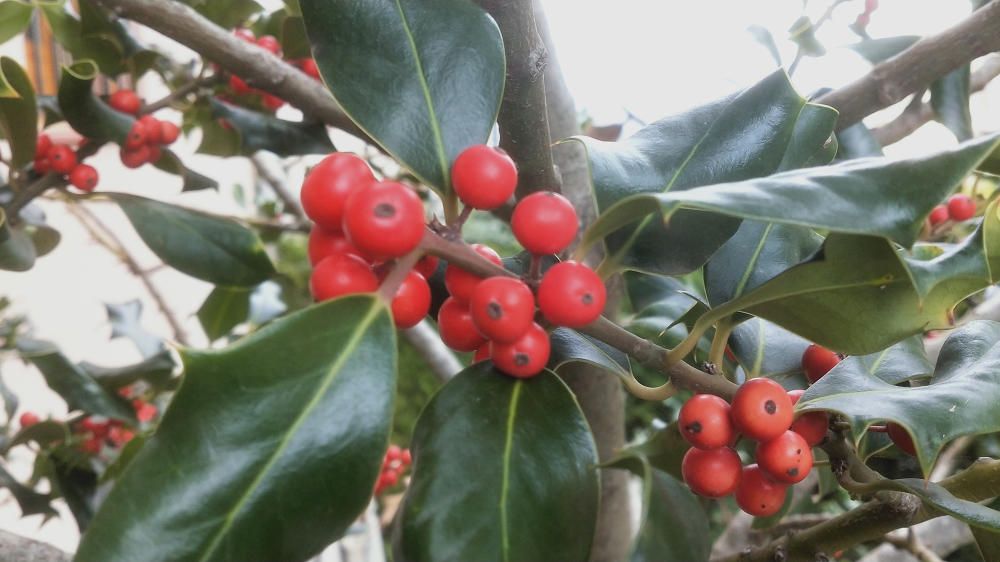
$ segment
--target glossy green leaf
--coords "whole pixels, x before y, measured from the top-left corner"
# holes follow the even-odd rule
[[[0,401],[4,405],[5,425],[9,425],[18,409],[19,403],[19,398],[7,385],[3,379],[2,374],[0,374]],[[0,311],[3,307],[3,299],[0,299]]]
[[[144,358],[151,358],[161,353],[166,349],[162,338],[143,327],[141,319],[143,306],[141,300],[135,299],[121,303],[104,303],[109,323],[112,329],[110,339],[125,337],[133,343]]]
[[[162,150],[162,154],[159,160],[154,163],[155,167],[168,173],[180,176],[182,180],[182,192],[202,190],[200,189],[214,189],[218,187],[218,182],[211,178],[193,170],[187,167],[177,155],[172,150]]]
[[[687,451],[691,447],[683,437],[675,420],[664,428],[656,431],[644,441],[637,444],[628,446],[622,450],[616,458],[604,464],[604,466],[620,466],[633,470],[636,466],[634,459],[646,459],[651,466],[670,475],[676,479],[683,480],[681,469],[682,458]]]
[[[905,35],[874,39],[868,39],[847,47],[856,52],[867,60],[873,64],[877,64],[895,56],[911,46],[920,38],[919,36]]]
[[[287,59],[292,59],[311,58],[312,56],[304,22],[302,17],[290,15],[283,20],[280,32],[280,38],[284,55]]]
[[[757,42],[766,49],[777,67],[781,67],[783,64],[781,56],[772,34],[765,27],[757,25],[752,25],[747,28],[747,31],[754,39]]]
[[[132,462],[145,444],[147,437],[145,434],[137,434],[122,447],[114,460],[104,471],[100,477],[100,482],[103,483],[109,482],[119,478],[124,471]]]
[[[859,158],[880,156],[884,155],[882,147],[872,132],[862,121],[836,133],[839,143],[837,156],[838,160],[847,160]]]
[[[76,410],[134,423],[135,419],[132,409],[125,401],[101,387],[94,379],[63,355],[56,346],[48,342],[20,338],[18,342],[18,349],[22,358],[32,363],[43,375],[49,387],[63,398],[71,410]]]
[[[35,249],[37,257],[42,257],[50,253],[58,245],[61,240],[61,234],[53,228],[46,225],[32,224],[24,224],[24,231],[30,238]]]
[[[14,59],[7,57],[0,57],[0,136],[9,142],[11,154],[11,164],[18,168],[24,167],[34,159],[36,139],[38,134],[37,127],[38,114],[34,90],[30,79],[25,71]],[[0,22],[4,16],[0,14]]]
[[[131,384],[140,380],[146,381],[155,388],[162,388],[168,383],[177,367],[172,355],[167,349],[137,363],[120,367],[105,367],[82,361],[79,366],[101,385],[106,388],[114,390]]]
[[[28,271],[33,267],[37,254],[31,238],[21,229],[11,227],[7,221],[4,210],[0,207],[0,270],[20,272]]]
[[[54,488],[66,503],[72,513],[81,533],[88,528],[94,515],[98,481],[97,475],[85,459],[83,453],[74,449],[69,451],[64,450],[48,456],[51,467],[48,476]]]
[[[783,71],[778,71],[747,90],[677,116],[663,119],[645,127],[630,138],[616,142],[604,142],[578,136],[587,150],[597,202],[602,214],[599,231],[607,213],[615,214],[622,201],[634,201],[639,193],[642,199],[691,193],[699,186],[766,176],[780,168],[805,101],[794,91]],[[610,235],[606,241],[614,262],[628,269],[665,274],[687,273],[701,266],[738,228],[740,222],[734,218],[686,209],[678,212],[668,224],[630,211],[627,218],[600,236],[591,236],[590,242]],[[643,219],[638,227],[616,230],[634,220]]]
[[[847,415],[856,427],[863,427],[880,420],[889,420],[900,424],[910,433],[916,446],[918,459],[925,474],[929,473],[940,450],[946,443],[962,435],[972,435],[1000,431],[1000,411],[995,406],[1000,397],[1000,383],[996,376],[1000,363],[1000,323],[976,320],[961,327],[949,336],[942,348],[932,376],[927,386],[903,387],[893,384],[904,378],[922,376],[926,370],[918,363],[901,373],[902,365],[891,365],[895,372],[886,381],[876,372],[850,364],[837,367],[808,390],[799,403],[804,410],[833,410]],[[892,357],[878,363],[891,363]]]
[[[749,379],[763,376],[771,378],[796,375],[802,373],[801,359],[804,352],[811,342],[773,323],[761,318],[753,318],[736,326],[729,339],[729,347]]]
[[[466,0],[424,0],[420,2],[403,2],[399,0],[300,0],[300,5],[315,58],[328,87],[349,116],[378,143],[428,185],[443,193],[450,191],[450,164],[465,147],[486,142],[497,117],[505,79],[505,64],[503,42],[495,22],[475,4]]]
[[[98,75],[98,66],[91,60],[81,60],[63,68],[58,94],[59,107],[65,119],[77,132],[94,141],[104,141],[109,140],[122,144],[135,120],[130,116],[113,109],[92,94],[92,82]]]
[[[0,488],[6,488],[18,503],[23,517],[36,514],[43,514],[47,517],[57,515],[57,513],[51,505],[51,496],[37,492],[16,480],[1,464],[0,467]]]
[[[209,295],[198,310],[197,317],[209,340],[213,341],[226,335],[239,324],[247,320],[250,310],[250,291],[246,289],[222,287],[216,287]]]
[[[111,192],[110,197],[120,206],[142,239],[159,258],[169,265],[188,275],[219,285],[242,287],[249,287],[264,281],[274,273],[274,268],[260,240],[254,232],[232,220],[132,195]]]
[[[993,560],[1000,560],[1000,533],[978,527],[970,527],[976,542],[976,545],[981,555],[983,561],[986,562]]]
[[[58,422],[53,420],[47,419],[30,426],[20,429],[11,441],[8,447],[13,447],[20,444],[34,442],[43,447],[49,446],[60,441],[68,441],[71,437],[69,427],[64,423]]]
[[[447,383],[425,408],[418,420],[413,439],[414,473],[401,512],[399,544],[402,553],[394,559],[412,561],[460,560],[464,561],[587,560],[596,519],[599,491],[596,448],[586,421],[572,393],[556,375],[549,370],[529,379],[513,379],[494,370],[487,362],[471,366]]]
[[[82,33],[80,21],[66,10],[66,0],[48,0],[40,1],[36,0],[36,4],[45,18],[57,42],[65,49],[71,53],[79,52],[81,43]]]
[[[187,375],[156,431],[121,476],[82,540],[75,562],[104,562],[110,560],[279,560],[292,562],[309,559],[343,534],[368,503],[387,448],[396,376],[395,331],[387,308],[372,296],[355,296],[319,304],[276,321],[224,350],[183,352]]]
[[[324,125],[320,123],[306,123],[289,121],[212,99],[212,117],[225,119],[240,135],[242,154],[250,155],[260,150],[265,150],[283,157],[310,154],[326,154],[335,150]]]
[[[931,97],[930,102],[939,121],[947,127],[956,137],[960,141],[965,141],[973,138],[972,119],[969,105],[970,87],[970,65],[966,64],[961,67],[934,81],[930,89]]]
[[[0,44],[4,43],[19,34],[23,32],[28,25],[34,11],[34,7],[30,3],[19,0],[6,0],[0,3]]]
[[[625,375],[631,370],[628,356],[611,346],[568,328],[558,328],[550,333],[551,353],[549,367],[555,371],[566,365],[579,362],[601,367],[615,374]]]

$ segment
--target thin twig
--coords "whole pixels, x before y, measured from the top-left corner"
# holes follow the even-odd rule
[[[263,161],[259,153],[255,153],[250,159],[259,177],[264,181],[281,201],[285,211],[299,219],[306,219],[305,214],[298,200],[291,192],[283,179],[274,174],[267,163]]]
[[[169,94],[159,100],[143,106],[140,110],[140,115],[150,114],[162,109],[170,106],[202,88],[207,88],[220,80],[218,75],[197,78],[186,84],[174,90]]]

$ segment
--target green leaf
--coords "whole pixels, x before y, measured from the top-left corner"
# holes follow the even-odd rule
[[[134,121],[131,116],[115,110],[92,94],[92,82],[98,75],[98,66],[92,60],[81,60],[63,68],[58,94],[59,106],[64,117],[72,128],[89,139],[97,141],[113,141],[122,145]]]
[[[142,239],[159,258],[169,265],[188,275],[219,285],[241,287],[253,286],[269,278],[274,272],[274,268],[260,240],[254,232],[232,220],[141,197],[119,193],[108,193],[110,197],[120,206]]]
[[[6,0],[0,3],[0,44],[4,43],[23,32],[28,25],[34,11],[34,7],[30,3],[19,0]]]
[[[36,224],[24,224],[24,232],[30,237],[36,253],[37,257],[42,257],[54,250],[61,240],[61,234],[53,228],[46,225]]]
[[[11,153],[11,164],[17,168],[22,168],[33,161],[38,133],[37,128],[38,113],[34,91],[30,79],[24,70],[14,59],[7,57],[0,57],[0,136],[9,142]],[[0,13],[0,23],[4,16]]]
[[[911,46],[921,37],[909,35],[874,39],[868,39],[847,47],[856,52],[867,60],[872,64],[877,64],[897,55]]]
[[[693,193],[697,187],[721,182],[745,180],[772,174],[781,165],[805,102],[793,89],[783,71],[778,71],[749,89],[675,117],[666,118],[645,127],[630,138],[616,142],[604,142],[577,136],[587,150],[597,202],[602,215],[596,227],[602,236],[588,235],[591,243],[602,237],[607,214],[620,223],[606,232],[610,235],[606,241],[613,261],[629,269],[664,274],[683,274],[698,268],[737,230],[740,221],[733,218],[687,209],[677,212],[668,224],[645,217],[649,212],[632,211],[628,202]],[[615,232],[618,227],[643,218],[638,227]],[[623,200],[628,210],[627,217],[619,216]]]
[[[150,358],[163,352],[165,348],[162,338],[152,333],[143,327],[141,320],[143,306],[141,300],[135,299],[122,303],[104,303],[108,319],[112,329],[111,339],[122,337],[129,339],[136,347],[143,358]]]
[[[66,424],[51,420],[44,420],[25,428],[20,429],[11,441],[7,448],[13,447],[17,445],[34,441],[41,447],[46,447],[61,441],[69,441],[71,437],[70,431]]]
[[[250,299],[251,291],[244,289],[238,289],[223,287],[216,287],[209,295],[198,310],[197,315],[199,321],[210,341],[214,341],[228,334],[234,327],[247,320],[250,310]]]
[[[549,370],[529,379],[513,379],[493,370],[488,362],[471,366],[447,383],[424,409],[417,423],[413,439],[414,473],[400,514],[400,559],[414,561],[461,560],[467,561],[586,560],[595,526],[599,492],[596,448],[586,421],[572,393],[556,375]]]
[[[736,326],[729,339],[729,347],[750,379],[762,376],[771,378],[795,375],[802,373],[801,358],[810,342],[775,324],[760,318],[753,318]]]
[[[5,211],[0,207],[0,270],[20,272],[28,271],[33,267],[37,254],[32,240],[22,229],[12,228],[6,220]]]
[[[882,147],[871,131],[862,121],[837,133],[837,136],[839,144],[837,158],[841,160],[846,160],[867,157],[883,156],[883,152]]]
[[[415,174],[421,181],[443,194],[450,192],[450,164],[465,147],[487,142],[499,109],[506,74],[503,43],[495,22],[484,11],[468,0],[424,0],[416,3],[397,0],[366,0],[360,3],[346,0],[299,0],[300,7],[317,64],[328,87],[347,114],[381,146]]]
[[[770,31],[764,27],[757,25],[752,25],[747,28],[747,32],[761,45],[766,49],[777,67],[781,67],[783,65],[781,56],[776,43]]]
[[[664,428],[656,431],[643,442],[629,446],[622,450],[616,458],[606,463],[605,466],[615,466],[621,464],[626,468],[634,467],[634,459],[646,459],[651,466],[670,475],[676,479],[682,479],[681,464],[684,455],[690,447],[679,430],[678,424],[675,420]]]
[[[169,350],[164,350],[138,363],[121,367],[105,367],[86,362],[82,362],[78,365],[95,380],[105,388],[114,390],[131,384],[143,379],[155,388],[163,388],[170,381],[177,366]]]
[[[822,56],[827,53],[825,47],[820,43],[815,35],[816,28],[810,19],[806,16],[802,16],[793,23],[789,30],[789,39],[797,45],[801,53],[807,56],[816,57]]]
[[[212,99],[211,104],[213,117],[225,119],[240,134],[242,154],[250,155],[260,150],[265,150],[283,157],[310,154],[326,154],[335,150],[324,125],[318,122],[310,123],[288,121]]]
[[[43,375],[49,387],[63,398],[71,410],[76,410],[134,423],[135,419],[132,409],[126,402],[113,394],[108,392],[83,370],[63,355],[56,346],[48,342],[20,338],[18,342],[18,349],[22,358],[32,363]]]
[[[72,54],[79,51],[81,46],[82,30],[80,21],[78,20],[66,10],[66,0],[46,0],[35,2],[45,18],[57,42]]]
[[[183,183],[182,192],[195,191],[205,189],[216,189],[219,183],[213,179],[188,168],[184,164],[178,156],[168,149],[162,150],[161,158],[154,163],[155,167],[165,172],[180,176]]]
[[[549,367],[555,371],[568,364],[577,363],[584,363],[603,368],[616,375],[627,375],[631,370],[628,356],[611,346],[568,328],[558,328],[550,333],[551,353]]]
[[[809,389],[800,401],[802,410],[832,410],[848,415],[856,429],[855,436],[860,437],[859,429],[879,420],[888,420],[902,425],[912,435],[920,464],[925,474],[929,473],[940,450],[946,443],[962,435],[974,435],[1000,431],[1000,411],[995,406],[1000,397],[1000,386],[996,376],[1000,363],[1000,322],[976,321],[960,327],[944,343],[932,376],[927,386],[901,387],[894,384],[900,380],[923,375],[919,363],[884,380],[878,374],[850,363],[836,368]],[[904,367],[894,364],[896,372]]]
[[[936,114],[938,120],[952,132],[960,142],[973,138],[972,119],[969,105],[970,87],[970,65],[966,64],[933,82],[930,89],[931,95],[930,102]]]
[[[145,444],[147,437],[145,434],[137,434],[123,446],[115,459],[105,470],[100,477],[100,482],[103,483],[109,482],[119,478],[124,471],[132,462]]]
[[[970,528],[975,539],[977,546],[983,561],[1000,560],[1000,534],[976,526]]]
[[[39,493],[19,482],[2,466],[0,466],[0,488],[6,488],[18,503],[23,518],[35,514],[43,514],[47,517],[57,515],[57,513],[51,505],[51,496],[46,494]]]
[[[840,113],[831,107],[813,103],[806,103],[803,107],[795,124],[792,138],[777,171],[784,171],[801,168],[825,165],[832,161],[838,150],[837,136],[833,133]]]
[[[62,451],[61,454],[55,453],[50,456],[51,471],[48,476],[54,487],[63,498],[70,509],[77,523],[80,532],[84,532],[89,526],[94,514],[98,480],[97,475],[81,457],[83,453]]]
[[[283,53],[286,59],[294,59],[311,58],[312,56],[303,18],[299,16],[287,16],[282,23],[280,37]]]
[[[385,305],[371,296],[355,296],[323,303],[278,320],[224,350],[212,351],[185,350],[186,377],[154,434],[122,474],[83,538],[75,562],[104,562],[110,560],[306,560],[340,537],[368,504],[387,448],[396,377],[395,330]]]

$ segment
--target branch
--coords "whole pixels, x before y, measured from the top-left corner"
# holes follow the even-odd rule
[[[189,95],[196,92],[200,89],[210,87],[219,81],[220,75],[214,75],[210,76],[197,78],[186,84],[174,90],[164,97],[141,108],[139,114],[144,115],[151,114],[163,108],[170,107],[173,103],[184,99]]]
[[[979,57],[1000,49],[1000,0],[994,0],[972,13],[963,21],[939,34],[921,39],[900,54],[874,67],[871,72],[854,82],[820,97],[816,102],[836,108],[840,113],[837,128],[841,130],[860,121],[868,115],[899,102],[910,94],[928,87],[934,80]]]
[[[306,219],[304,212],[297,198],[290,191],[285,181],[277,176],[270,167],[268,163],[263,160],[260,152],[252,155],[250,159],[258,175],[271,189],[281,201],[285,211],[299,219],[304,220]]]
[[[67,562],[71,561],[71,555],[49,544],[24,537],[4,530],[0,530],[0,552],[6,553],[5,559],[30,562]]]
[[[425,319],[412,328],[404,330],[401,333],[408,343],[414,347],[440,381],[445,382],[462,370],[463,366],[452,351],[442,342],[438,333]]]

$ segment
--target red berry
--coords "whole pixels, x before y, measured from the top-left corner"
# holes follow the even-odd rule
[[[86,164],[78,164],[71,172],[69,176],[70,183],[77,188],[83,191],[90,192],[94,190],[99,180],[98,171],[93,167]]]
[[[519,201],[512,214],[511,225],[515,237],[526,250],[535,255],[557,254],[563,250],[573,241],[578,229],[578,218],[572,205],[564,196],[548,191],[534,193]]]
[[[134,432],[122,427],[115,426],[110,428],[108,435],[108,438],[114,443],[116,447],[120,447],[130,441],[134,438]]]
[[[735,492],[735,497],[738,505],[744,512],[757,517],[765,517],[778,513],[785,503],[787,492],[787,485],[773,481],[756,463],[743,468],[740,483]]]
[[[520,378],[528,378],[536,375],[542,371],[548,362],[551,350],[549,337],[543,328],[536,323],[532,323],[528,330],[517,340],[512,343],[491,342],[491,359],[497,369],[509,375]]]
[[[130,129],[125,140],[125,148],[130,149],[134,149],[146,144],[148,144],[149,134],[146,126],[141,120],[135,122]]]
[[[103,446],[103,440],[95,436],[91,436],[85,440],[80,444],[80,448],[83,452],[94,455],[99,454]]]
[[[431,302],[431,290],[425,278],[415,270],[411,270],[399,287],[391,303],[392,314],[396,327],[402,329],[410,328],[418,324],[429,313]]]
[[[545,318],[554,325],[575,328],[585,326],[600,317],[606,303],[606,290],[603,282],[595,272],[584,264],[572,261],[564,261],[550,268],[545,274],[538,288],[538,304]]]
[[[238,95],[245,95],[253,93],[254,89],[250,86],[241,78],[235,75],[230,75],[229,80],[229,86],[231,91]]]
[[[707,450],[692,448],[687,451],[683,458],[681,468],[683,479],[694,493],[708,498],[719,498],[732,494],[737,488],[740,482],[742,467],[741,461],[737,453],[731,448],[725,447]]]
[[[410,449],[403,449],[400,459],[404,465],[410,465],[412,462],[412,457]]]
[[[802,367],[805,374],[810,383],[814,383],[824,376],[840,362],[840,358],[835,352],[816,344],[812,344],[807,347],[802,356]]]
[[[895,423],[887,423],[887,431],[888,435],[895,445],[903,451],[912,456],[916,456],[916,449],[912,438],[903,426]]]
[[[39,423],[40,419],[38,415],[32,412],[23,412],[19,418],[19,423],[22,429],[27,428]]]
[[[344,231],[350,241],[364,254],[374,260],[382,260],[403,256],[416,248],[423,236],[425,229],[423,204],[414,191],[401,183],[389,181],[381,181],[353,192],[346,202],[343,223]]]
[[[960,193],[956,193],[949,198],[947,205],[949,214],[951,219],[957,222],[965,221],[974,217],[976,213],[976,205],[972,198],[967,195]]]
[[[338,232],[342,230],[342,222],[346,200],[351,193],[360,188],[370,186],[375,180],[374,175],[365,161],[354,154],[346,153],[335,153],[326,157],[313,167],[303,182],[301,193],[301,201],[305,212],[315,223],[326,230]]]
[[[336,254],[352,254],[361,257],[360,252],[339,232],[334,232],[328,231],[315,225],[310,232],[308,243],[308,252],[310,263],[314,266],[327,257]]]
[[[950,218],[950,214],[947,206],[943,205],[937,205],[931,211],[928,218],[932,226],[935,226],[944,222]]]
[[[465,303],[452,297],[445,300],[438,313],[438,326],[441,339],[448,346],[458,351],[473,351],[483,345],[486,341],[475,328],[471,315]]]
[[[50,148],[48,159],[50,165],[51,171],[61,174],[69,174],[77,164],[77,158],[75,152],[67,146],[63,145],[57,145]]]
[[[349,254],[337,254],[326,258],[317,264],[310,278],[310,286],[313,297],[318,301],[323,301],[351,294],[374,292],[378,287],[378,280],[368,263],[357,256]]]
[[[44,158],[47,158],[49,152],[53,145],[50,137],[44,133],[38,136],[36,142],[36,146],[34,159],[36,160]]]
[[[135,115],[140,111],[141,101],[137,94],[133,91],[128,89],[123,89],[115,92],[109,97],[108,103],[114,109],[120,112]]]
[[[146,134],[146,142],[150,144],[162,144],[162,126],[160,121],[151,115],[144,115],[137,120],[144,126]]]
[[[481,277],[466,271],[450,263],[445,270],[445,284],[448,291],[452,297],[464,302],[468,302],[471,297],[476,286],[482,281]],[[472,244],[472,249],[480,255],[497,265],[502,266],[502,260],[499,255],[490,247],[480,244]]]
[[[95,437],[103,438],[107,436],[110,430],[110,423],[106,420],[98,420],[91,416],[86,416],[80,423],[80,429],[84,432],[92,433]]]
[[[141,422],[148,422],[155,418],[158,410],[155,405],[140,399],[135,399],[133,402],[133,406],[135,410],[137,420]]]
[[[829,424],[829,417],[826,412],[818,411],[814,411],[801,414],[792,422],[790,429],[802,436],[811,447],[815,447],[825,439]],[[796,390],[787,392],[794,406],[801,397],[804,392],[803,390]]]
[[[732,401],[731,412],[736,429],[750,439],[765,441],[776,438],[789,429],[793,419],[793,407],[787,393],[778,383],[766,378],[756,378],[745,382],[737,391]]]
[[[47,174],[51,169],[51,165],[49,160],[47,156],[45,156],[40,158],[36,158],[33,162],[33,168],[35,172],[41,175]]]
[[[148,148],[148,152],[147,163],[155,163],[161,158],[162,154],[162,150],[159,146],[155,145],[146,145]]]
[[[867,13],[863,13],[858,15],[854,24],[855,26],[860,28],[864,28],[868,26],[870,22],[870,15]]]
[[[513,195],[518,181],[516,167],[512,159],[502,150],[484,145],[474,145],[461,152],[454,162],[451,170],[453,187],[457,195],[466,205],[475,209],[488,210],[500,207]]]
[[[164,145],[169,145],[174,143],[178,139],[180,132],[180,128],[174,123],[166,121],[159,121],[160,133],[160,142]]]
[[[271,111],[275,111],[279,109],[285,105],[285,101],[279,97],[272,95],[273,94],[264,93],[261,98],[263,106],[267,109]]]
[[[233,30],[233,35],[240,39],[250,43],[255,43],[256,39],[255,34],[250,30],[246,28],[237,28]]]
[[[281,45],[279,41],[276,37],[270,35],[266,35],[256,39],[256,44],[275,55],[280,57],[281,51]]]
[[[515,278],[498,276],[485,279],[476,285],[469,303],[469,307],[475,326],[484,337],[497,343],[511,343],[521,338],[533,324],[535,301],[532,291],[523,281]]]
[[[321,77],[320,72],[316,63],[314,59],[310,58],[306,58],[301,60],[300,67],[304,73],[311,77],[320,81]]]
[[[439,258],[433,255],[427,254],[420,259],[415,266],[415,270],[417,271],[427,279],[431,278],[437,270],[440,261]]]
[[[400,460],[402,455],[402,449],[398,445],[392,444],[388,446],[385,458],[386,463],[393,461]]]
[[[791,484],[801,481],[807,476],[813,465],[813,458],[811,447],[801,435],[789,430],[771,440],[758,444],[756,451],[756,459],[761,468],[778,481]]]
[[[127,167],[133,169],[137,168],[148,162],[151,154],[150,149],[146,144],[133,149],[128,149],[122,148],[120,152],[120,157],[123,164]]]
[[[472,363],[478,363],[489,359],[492,352],[491,346],[490,342],[486,342],[477,348],[474,355]]]
[[[682,407],[679,414],[678,424],[682,435],[692,446],[701,449],[712,449],[727,446],[732,442],[735,432],[730,416],[730,405],[723,399],[717,396],[706,394],[697,394],[690,398]]]

